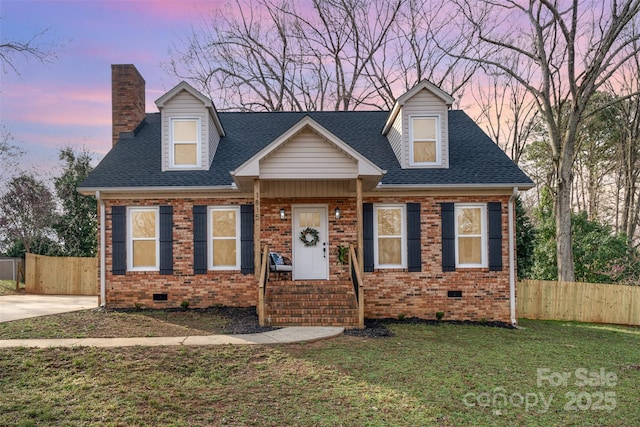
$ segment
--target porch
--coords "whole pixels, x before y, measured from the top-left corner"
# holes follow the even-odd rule
[[[258,284],[258,315],[261,326],[341,326],[349,328],[364,328],[364,305],[362,253],[363,243],[363,183],[361,178],[344,180],[308,180],[295,182],[257,179],[253,180],[254,190],[254,214],[253,227],[255,272]],[[284,276],[270,271],[270,251],[282,254],[292,260],[291,272]]]
[[[362,277],[355,249],[352,245],[348,245],[348,256],[346,267],[348,275],[346,279],[336,280],[298,280],[282,279],[278,273],[269,272],[269,245],[264,245],[261,254],[260,270],[258,292],[258,314],[260,326],[341,326],[347,328],[364,328],[364,297]]]

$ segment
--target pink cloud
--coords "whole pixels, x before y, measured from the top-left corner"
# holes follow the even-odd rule
[[[110,88],[78,87],[70,84],[65,86],[57,85],[46,85],[10,88],[3,94],[5,105],[11,105],[11,109],[4,112],[8,120],[18,122],[28,122],[42,124],[56,125],[101,126],[111,126],[111,114],[110,110],[111,98]]]

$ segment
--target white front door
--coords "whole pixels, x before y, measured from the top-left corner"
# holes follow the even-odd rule
[[[292,212],[293,220],[293,276],[293,280],[327,280],[329,273],[329,251],[328,244],[327,205],[307,205],[305,206],[293,206]]]

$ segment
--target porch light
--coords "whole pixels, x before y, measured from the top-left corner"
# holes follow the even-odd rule
[[[339,207],[336,207],[335,210],[335,216],[336,220],[340,219],[341,215],[341,212]]]
[[[281,220],[285,220],[286,216],[284,207],[283,209],[282,207],[280,210],[280,218]]]

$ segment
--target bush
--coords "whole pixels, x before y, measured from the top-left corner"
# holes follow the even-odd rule
[[[640,258],[637,250],[629,247],[627,237],[622,234],[614,234],[610,226],[588,219],[586,212],[572,214],[572,229],[575,276],[577,281],[597,283],[636,283],[640,277]],[[539,223],[533,253],[533,265],[531,271],[531,278],[543,280],[557,280],[556,248],[555,231],[555,217],[543,208],[539,212]]]

